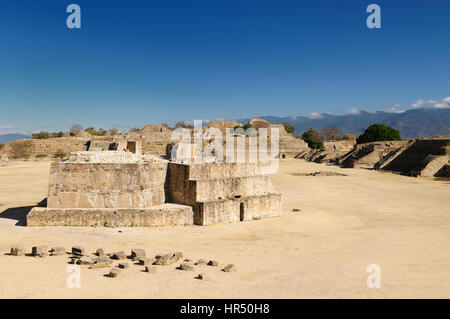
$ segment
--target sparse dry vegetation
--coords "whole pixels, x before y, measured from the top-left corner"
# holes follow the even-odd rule
[[[21,158],[26,159],[30,157],[32,153],[33,146],[31,141],[29,140],[17,140],[19,141],[14,141],[9,144],[10,150],[10,156],[14,159],[19,159]]]

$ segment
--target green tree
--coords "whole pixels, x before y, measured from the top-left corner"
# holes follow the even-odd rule
[[[324,145],[321,138],[320,137],[319,133],[315,130],[311,128],[310,129],[302,134],[302,139],[307,143],[310,148],[315,149],[324,149]]]
[[[293,134],[294,135],[295,128],[289,123],[288,122],[284,122],[282,123],[281,123],[284,127],[287,133]]]
[[[364,133],[360,135],[357,139],[357,144],[379,141],[396,141],[401,139],[399,131],[392,128],[383,124],[372,124],[366,129]]]

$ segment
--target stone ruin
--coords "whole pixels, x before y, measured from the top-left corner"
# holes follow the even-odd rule
[[[282,215],[281,195],[276,192],[268,177],[263,175],[258,164],[187,164],[170,162],[155,156],[143,155],[122,151],[93,151],[71,153],[68,160],[51,163],[47,207],[34,207],[27,216],[27,226],[103,226],[108,227],[161,226],[206,225],[221,223],[229,223]]]
[[[450,136],[441,136],[443,137],[425,138],[421,138],[402,141],[384,141],[367,143],[355,145],[350,150],[345,148],[344,142],[334,142],[334,148],[330,145],[325,144],[325,150],[314,150],[301,152],[297,157],[309,161],[321,163],[332,163],[340,166],[344,168],[360,168],[382,170],[409,176],[424,177],[450,177]]]

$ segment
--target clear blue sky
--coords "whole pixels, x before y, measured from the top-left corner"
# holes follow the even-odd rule
[[[450,1],[381,1],[337,0],[333,1],[239,0],[150,0],[146,1],[56,0],[13,0],[0,3],[0,133],[9,131],[24,132],[40,130],[67,130],[73,123],[100,128],[135,126],[180,120],[253,117],[259,115],[305,115],[330,111],[337,114],[353,108],[368,110],[384,110],[397,103],[407,105],[421,99],[442,99],[450,95]],[[78,30],[66,28],[66,7],[71,3],[79,4],[82,11],[82,29]],[[368,29],[366,25],[366,6],[375,2],[381,6],[382,29]]]

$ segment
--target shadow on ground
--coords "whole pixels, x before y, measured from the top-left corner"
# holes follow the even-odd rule
[[[24,207],[19,207],[9,208],[4,211],[0,213],[0,218],[11,219],[15,220],[18,222],[14,225],[17,226],[26,226],[26,217],[29,212],[34,206],[22,206]]]
[[[46,207],[47,203],[47,198],[45,198],[35,206],[26,206],[9,208],[0,213],[0,218],[11,219],[15,220],[18,222],[14,225],[16,226],[26,226],[26,217],[33,207]]]

